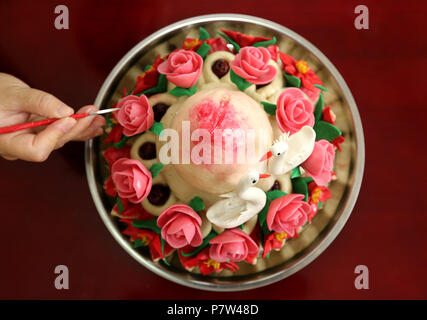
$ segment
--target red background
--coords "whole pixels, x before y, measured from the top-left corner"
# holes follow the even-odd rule
[[[340,299],[427,298],[426,255],[426,175],[422,166],[426,159],[424,134],[426,113],[424,79],[427,63],[426,21],[427,2],[407,0],[398,3],[387,1],[362,1],[370,10],[370,30],[357,31],[354,26],[354,8],[360,1],[239,1],[235,0],[193,1],[126,1],[4,1],[0,2],[0,71],[11,73],[35,87],[52,93],[76,108],[92,103],[105,78],[120,58],[139,41],[158,29],[178,20],[202,14],[228,12],[254,15],[275,21],[297,32],[313,43],[333,62],[349,85],[358,105],[364,128],[366,143],[366,170],[360,196],[351,217],[342,232],[327,250],[311,264],[291,277],[265,288],[236,293],[210,293],[187,288],[165,280],[146,270],[121,249],[101,222],[88,190],[84,168],[83,143],[71,143],[53,154],[44,164],[0,161],[1,230],[0,235],[0,298],[98,299],[103,298],[136,299],[176,298],[307,299]],[[55,30],[54,25],[54,7],[59,4],[67,4],[70,14],[70,30]],[[70,291],[54,289],[54,266],[66,264],[70,271]],[[356,290],[354,286],[354,267],[361,264],[368,266],[370,273],[370,290]]]

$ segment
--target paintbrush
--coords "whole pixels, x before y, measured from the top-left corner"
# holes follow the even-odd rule
[[[9,133],[26,129],[32,128],[49,125],[50,124],[62,118],[48,118],[50,119],[45,119],[43,120],[25,123],[8,126],[4,127],[0,127],[0,134],[2,134]],[[68,117],[70,117],[76,119],[76,120],[84,118],[88,116],[95,115],[103,114],[113,112],[119,110],[119,108],[113,108],[109,109],[106,109],[100,110],[96,112],[86,113],[82,113],[74,114]]]

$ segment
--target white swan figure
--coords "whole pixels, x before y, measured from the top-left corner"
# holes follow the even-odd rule
[[[310,126],[305,126],[289,137],[289,133],[283,133],[272,145],[269,153],[263,157],[264,160],[271,157],[268,163],[268,172],[275,175],[281,175],[285,174],[305,161],[311,154],[314,148],[316,133]]]
[[[219,196],[227,199],[220,200],[210,207],[207,211],[207,217],[210,222],[220,227],[229,229],[236,227],[246,222],[261,211],[265,205],[266,201],[266,195],[264,191],[259,188],[253,186],[258,182],[260,178],[266,178],[271,175],[265,174],[260,174],[257,171],[251,170],[240,179],[235,191]]]

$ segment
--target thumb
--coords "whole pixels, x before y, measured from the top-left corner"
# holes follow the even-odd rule
[[[15,102],[20,110],[33,114],[37,114],[49,118],[60,118],[69,116],[73,114],[74,110],[70,107],[65,104],[54,96],[50,94],[40,90],[29,88],[20,88],[19,93],[17,96],[17,101]]]

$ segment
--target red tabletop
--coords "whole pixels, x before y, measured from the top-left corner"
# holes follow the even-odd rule
[[[350,219],[338,237],[324,253],[307,267],[287,279],[264,288],[236,293],[210,293],[187,288],[165,280],[145,269],[121,249],[102,223],[91,199],[85,176],[83,143],[70,143],[41,164],[0,160],[0,194],[2,213],[0,239],[0,298],[100,299],[105,298],[132,299],[181,298],[298,299],[338,299],[427,298],[426,253],[427,246],[426,175],[422,165],[426,162],[425,133],[427,115],[425,78],[427,63],[426,21],[427,2],[407,0],[403,2],[377,1],[362,1],[369,9],[371,29],[358,31],[354,26],[354,9],[361,1],[247,1],[229,0],[176,2],[172,1],[9,1],[0,2],[0,71],[13,74],[35,87],[54,94],[76,108],[92,103],[105,78],[120,58],[139,41],[158,29],[178,20],[202,14],[227,12],[249,14],[272,20],[297,32],[313,43],[333,62],[349,85],[358,105],[364,128],[366,143],[366,168],[360,195]],[[54,286],[54,267],[61,264],[68,265],[70,273],[70,289],[58,291]],[[54,29],[54,8],[59,3],[67,5],[70,13],[70,30]],[[357,290],[354,286],[354,267],[365,264],[370,270],[370,290]]]

